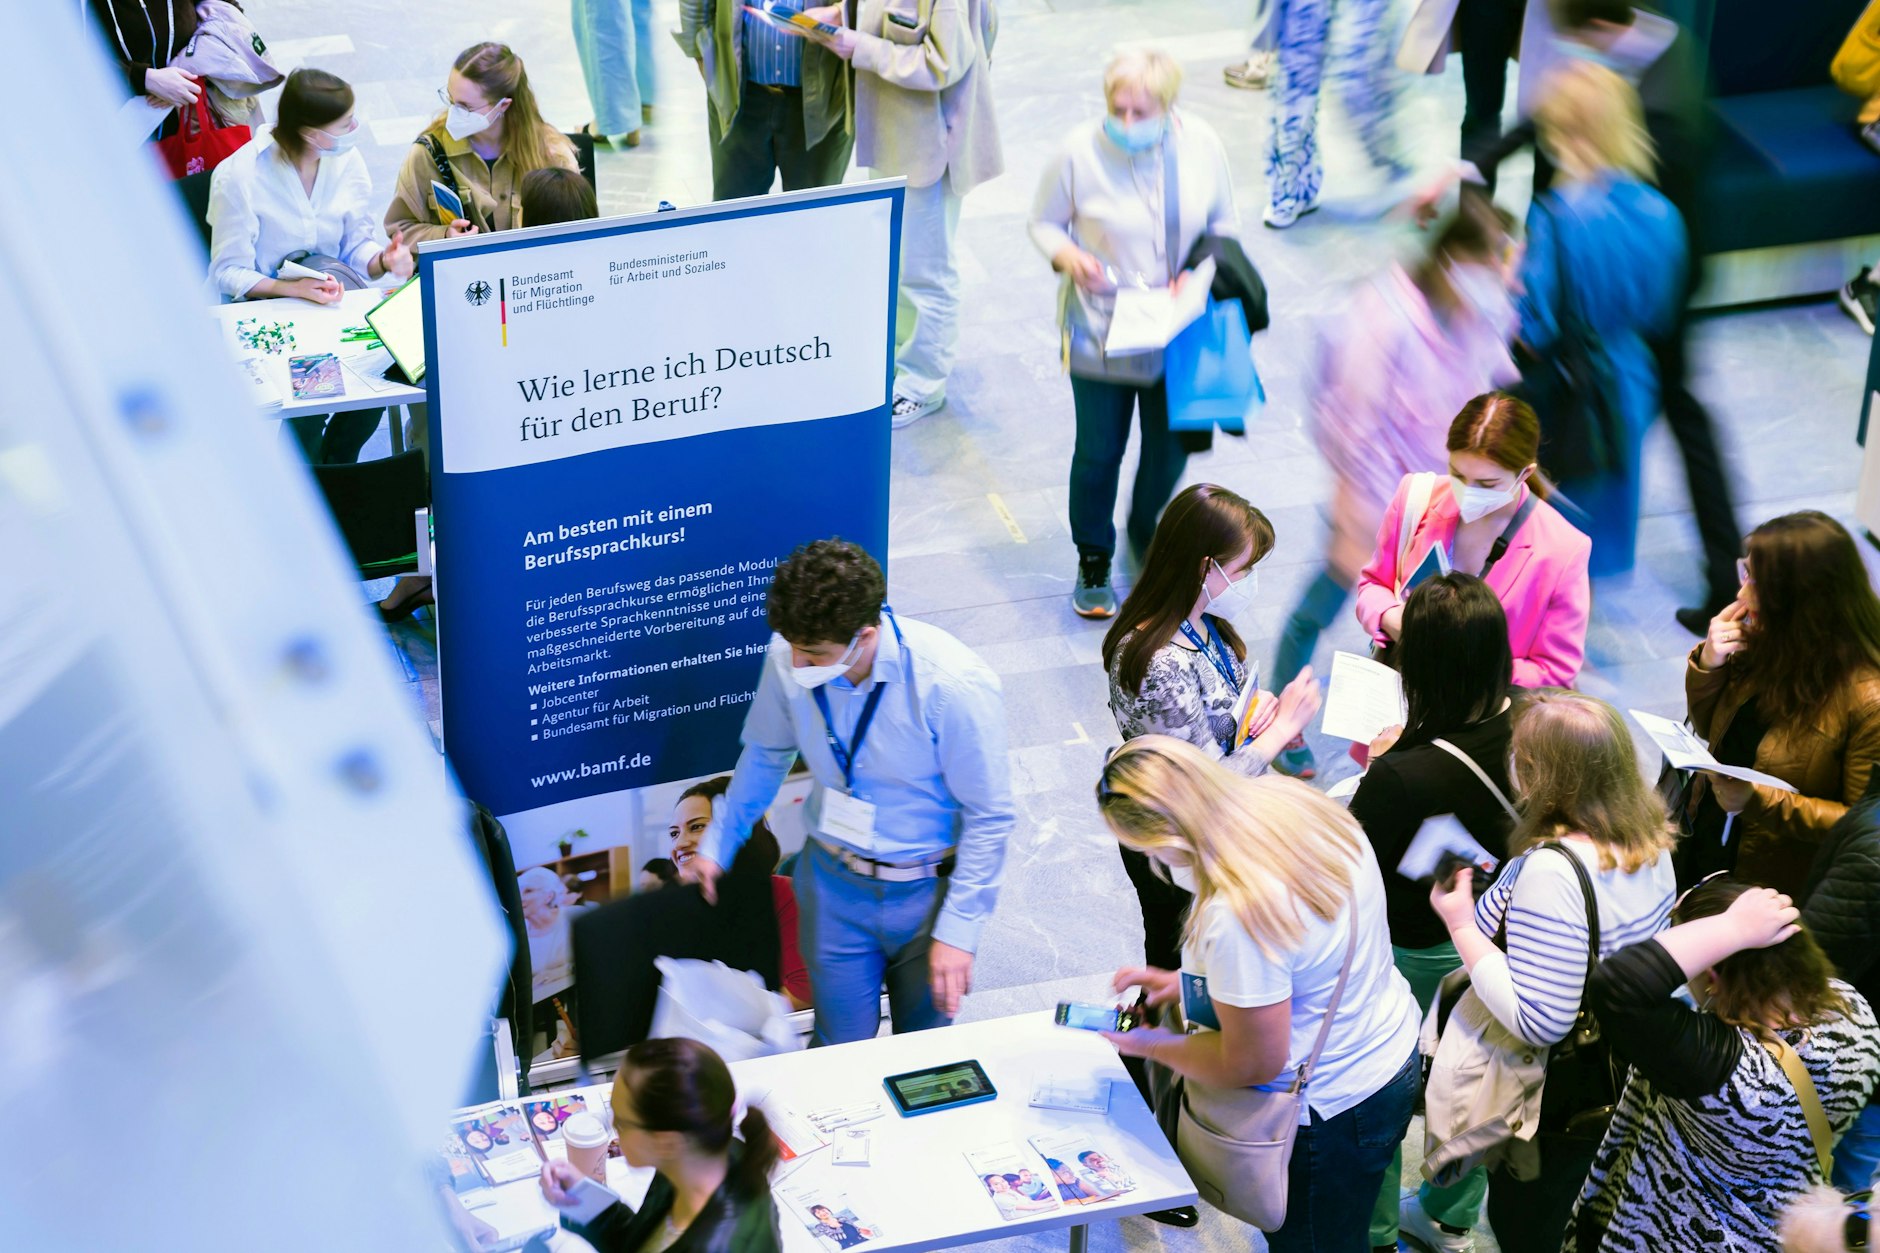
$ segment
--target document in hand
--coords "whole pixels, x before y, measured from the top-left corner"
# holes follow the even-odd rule
[[[1385,729],[1403,724],[1407,716],[1400,676],[1391,668],[1355,654],[1339,651],[1333,657],[1321,728],[1325,734],[1367,744]]]
[[[1454,815],[1434,815],[1424,821],[1408,846],[1397,867],[1398,873],[1413,881],[1433,878],[1444,853],[1453,853],[1471,864],[1491,873],[1500,860],[1480,845]]]
[[[1716,760],[1702,741],[1684,725],[1670,719],[1633,709],[1628,711],[1631,716],[1660,748],[1669,764],[1680,770],[1701,770],[1793,793],[1795,788],[1780,778],[1748,768],[1723,764]]]
[[[1146,288],[1123,287],[1117,291],[1114,311],[1104,346],[1105,353],[1121,355],[1159,350],[1206,311],[1216,267],[1210,257],[1198,265],[1183,283],[1178,294],[1170,287]]]

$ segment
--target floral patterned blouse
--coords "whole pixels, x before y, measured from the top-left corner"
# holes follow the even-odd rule
[[[1118,679],[1124,649],[1117,648],[1109,673],[1109,703],[1120,734],[1127,740],[1144,734],[1162,734],[1188,741],[1237,772],[1251,777],[1265,772],[1269,761],[1248,742],[1232,753],[1224,753],[1223,744],[1231,741],[1235,726],[1233,711],[1241,686],[1231,685],[1216,665],[1179,635],[1151,657],[1140,691],[1130,694]],[[1257,682],[1257,668],[1243,661],[1234,667],[1240,683]]]

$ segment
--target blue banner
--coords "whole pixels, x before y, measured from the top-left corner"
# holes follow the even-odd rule
[[[729,769],[769,635],[764,606],[775,563],[806,541],[837,535],[865,546],[885,565],[895,251],[902,202],[899,185],[865,186],[427,246],[419,254],[425,306],[444,746],[467,794],[502,815]]]

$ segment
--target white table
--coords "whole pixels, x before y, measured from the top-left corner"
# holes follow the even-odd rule
[[[872,1160],[869,1166],[834,1166],[829,1148],[815,1151],[775,1180],[779,1217],[786,1253],[825,1253],[827,1246],[812,1236],[783,1198],[790,1191],[815,1189],[844,1194],[864,1223],[880,1223],[882,1236],[854,1247],[862,1253],[891,1250],[912,1253],[1042,1231],[1068,1229],[1072,1253],[1083,1251],[1089,1223],[1198,1203],[1195,1189],[1108,1041],[1092,1033],[1057,1027],[1045,1013],[998,1019],[737,1063],[732,1068],[742,1102],[775,1101],[801,1114],[880,1100],[888,1113],[860,1126],[872,1131]],[[1135,1181],[1134,1189],[1106,1201],[1003,1221],[964,1154],[1008,1141],[1028,1152],[1027,1137],[1065,1131],[1086,1132]],[[999,1094],[997,1100],[907,1119],[894,1114],[881,1081],[887,1075],[968,1059],[980,1062]],[[1104,1076],[1112,1081],[1109,1112],[1101,1114],[1034,1108],[1028,1104],[1035,1077]],[[494,1190],[505,1229],[554,1220],[535,1182],[526,1180]],[[652,1172],[609,1161],[609,1184],[631,1205],[642,1200]],[[609,1086],[582,1089],[591,1109],[606,1110]],[[472,1211],[496,1222],[498,1210]]]
[[[285,419],[380,407],[398,407],[425,402],[426,389],[386,380],[381,373],[394,363],[384,347],[367,351],[364,343],[342,343],[341,336],[345,328],[365,325],[365,313],[381,302],[393,286],[376,286],[362,290],[345,292],[338,305],[324,306],[293,298],[244,301],[212,305],[209,311],[227,351],[239,362],[251,358],[261,362],[273,392],[281,398],[280,403],[263,405],[260,412],[271,418]],[[340,359],[345,389],[342,395],[296,401],[288,382],[288,357],[331,352]],[[258,318],[265,322],[293,322],[294,345],[274,355],[243,346],[235,330],[236,322]],[[403,430],[397,414],[391,415],[392,451],[403,451]]]
[[[1071,1250],[1082,1250],[1089,1223],[1198,1203],[1195,1189],[1110,1044],[1097,1034],[1056,1026],[1048,1013],[1036,1013],[758,1059],[732,1066],[742,1098],[755,1101],[769,1093],[801,1114],[881,1099],[889,1113],[863,1126],[873,1131],[872,1162],[867,1167],[833,1166],[825,1149],[777,1182],[785,1249],[793,1253],[824,1253],[824,1248],[780,1201],[782,1193],[807,1186],[846,1192],[861,1218],[883,1224],[882,1239],[857,1246],[863,1253],[891,1249],[912,1253],[1048,1230],[1069,1229]],[[1137,1186],[1111,1200],[1002,1221],[964,1154],[1008,1141],[1028,1152],[1027,1137],[1061,1131],[1083,1131],[1122,1165]],[[907,1118],[895,1114],[881,1082],[884,1076],[968,1059],[979,1061],[999,1094],[996,1101]],[[1111,1081],[1109,1112],[1101,1114],[1032,1108],[1028,1098],[1038,1075],[1108,1077]]]

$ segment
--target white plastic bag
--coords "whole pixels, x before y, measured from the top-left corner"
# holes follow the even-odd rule
[[[790,1006],[779,994],[769,991],[755,972],[732,969],[721,962],[661,957],[654,962],[662,978],[650,1029],[649,1038],[687,1037],[712,1047],[727,1063],[798,1050],[803,1046],[789,1019]]]

